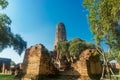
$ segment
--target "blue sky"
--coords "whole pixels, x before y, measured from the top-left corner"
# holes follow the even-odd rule
[[[45,45],[49,50],[53,50],[53,46],[55,38],[55,34],[56,26],[59,22],[63,22],[65,24],[67,32],[67,39],[70,40],[74,38],[78,37],[85,40],[89,42],[93,42],[92,39],[92,34],[89,29],[89,26],[88,21],[86,16],[87,14],[87,12],[85,12],[85,8],[82,5],[82,1],[84,0],[8,0],[9,2],[9,6],[4,11],[0,11],[4,13],[5,13],[11,18],[12,22],[11,26],[12,32],[16,34],[20,34],[23,38],[28,43],[28,47],[29,47],[38,43],[41,43]],[[0,52],[0,57],[5,57],[10,58],[17,63],[22,62],[24,55],[24,53],[20,56],[14,51],[11,49],[5,49],[1,54]]]

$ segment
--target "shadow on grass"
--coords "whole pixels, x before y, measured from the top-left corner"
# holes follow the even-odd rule
[[[81,76],[69,75],[39,75],[39,76],[38,80],[76,80]]]

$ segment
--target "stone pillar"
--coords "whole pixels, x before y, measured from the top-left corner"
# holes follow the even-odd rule
[[[15,70],[15,77],[18,73],[18,70]]]
[[[22,64],[19,64],[20,71],[22,68]]]
[[[5,69],[5,73],[3,74],[7,74],[7,69]]]
[[[2,66],[2,72],[4,75],[5,71],[5,63],[3,63]]]
[[[12,73],[10,69],[9,72],[10,76]]]

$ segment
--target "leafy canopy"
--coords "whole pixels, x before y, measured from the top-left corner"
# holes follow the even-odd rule
[[[120,4],[120,0],[84,0],[83,5],[85,6],[89,13],[88,17],[90,25],[91,32],[94,34],[94,40],[95,40],[97,45],[98,45],[102,44],[100,43],[103,42],[108,45],[108,47],[111,51],[115,51],[115,54],[117,50],[117,54],[119,53],[120,55],[120,39],[119,41],[120,37],[120,6],[119,8]]]
[[[67,41],[62,41],[58,42],[57,49],[58,50],[64,55],[68,55],[66,56],[73,55],[77,56],[84,50],[90,48],[95,48],[95,46],[93,44],[86,42],[85,41],[80,39],[81,38],[74,38],[73,40]]]
[[[27,45],[26,41],[23,40],[21,36],[17,34],[13,34],[11,31],[10,25],[12,21],[11,21],[9,17],[5,14],[0,13],[0,51],[1,51],[6,48],[9,47],[11,47],[12,46],[14,50],[18,52],[19,55],[25,50]],[[8,2],[5,0],[0,0],[0,6],[1,10],[4,9],[8,6]]]
[[[93,34],[94,34],[94,38],[98,44],[101,40],[105,39],[108,43],[109,45],[113,43],[117,43],[118,41],[118,39],[119,35],[118,35],[120,31],[119,25],[120,15],[120,10],[119,6],[120,2],[119,0],[84,0],[84,6],[89,10],[89,14],[88,18],[90,23],[90,27]]]

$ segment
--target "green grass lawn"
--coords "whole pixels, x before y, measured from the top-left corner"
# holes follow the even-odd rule
[[[111,75],[112,78],[116,78],[116,80],[120,80],[120,75]]]
[[[14,76],[12,75],[0,74],[0,80],[14,80]]]

